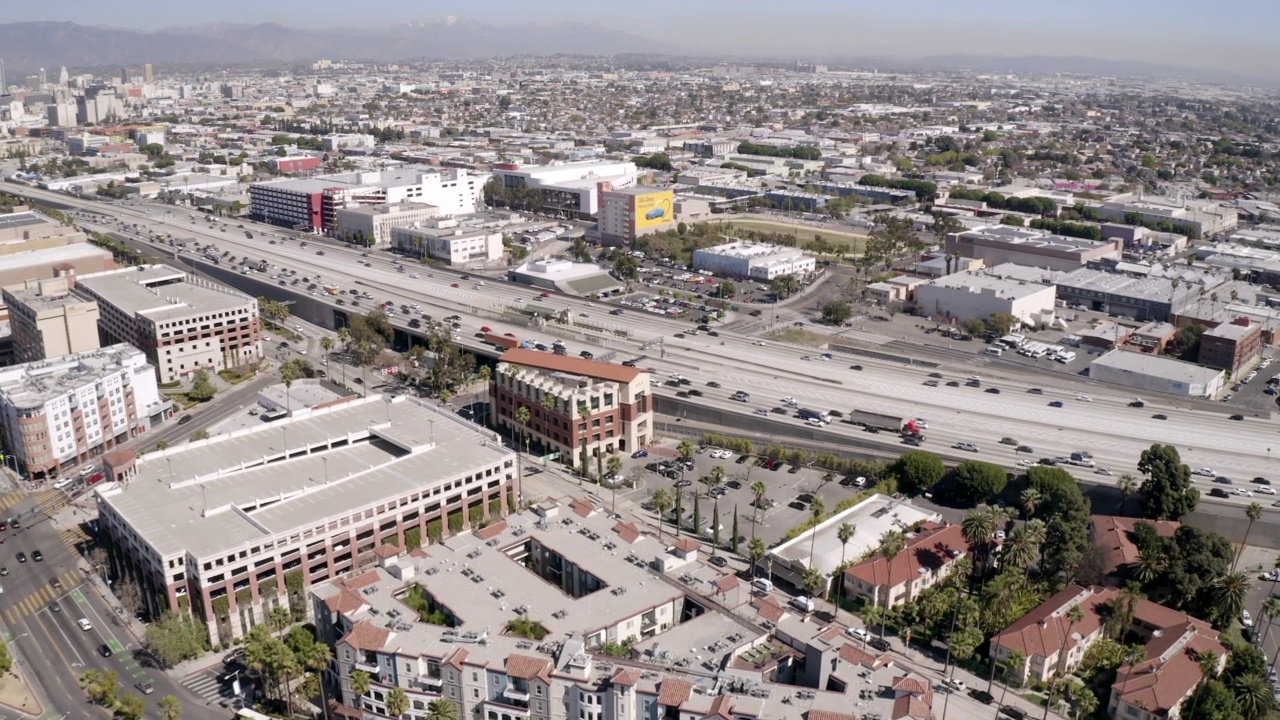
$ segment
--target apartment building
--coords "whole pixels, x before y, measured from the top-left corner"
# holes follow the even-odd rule
[[[1224,370],[1233,377],[1237,377],[1242,373],[1257,364],[1261,357],[1262,343],[1262,325],[1253,323],[1246,317],[1238,317],[1229,322],[1223,323],[1204,332],[1201,338],[1198,362],[1203,365]]]
[[[902,673],[893,679],[893,693],[865,703],[854,695],[866,685],[859,672],[887,667],[889,656],[866,650],[845,626],[820,624],[773,593],[754,593],[738,576],[713,569],[697,541],[685,537],[673,546],[608,513],[588,499],[554,498],[421,552],[380,547],[378,566],[348,578],[318,584],[309,593],[318,636],[335,647],[333,668],[327,676],[337,702],[331,708],[334,718],[372,720],[389,717],[388,700],[397,688],[408,698],[408,718],[422,718],[433,701],[444,698],[458,707],[460,717],[488,720],[695,720],[856,720],[878,710],[881,717],[928,717],[934,701],[926,680]],[[782,657],[796,670],[785,685],[777,677]],[[536,631],[537,640],[516,633],[522,628]],[[367,677],[367,691],[355,692]]]
[[[306,587],[373,567],[376,547],[389,544],[414,549],[503,516],[521,498],[516,454],[502,445],[497,435],[410,398],[373,396],[353,399],[271,423],[135,457],[127,451],[106,456],[107,480],[97,492],[100,529],[112,536],[119,571],[136,580],[152,612],[189,611],[208,624],[211,644],[228,644],[265,619],[272,606],[288,603],[297,613],[307,612]]]
[[[908,537],[902,551],[889,560],[877,554],[847,568],[842,576],[846,596],[861,596],[883,609],[914,601],[922,591],[946,578],[953,568],[955,561],[972,553],[971,545],[965,540],[960,526],[947,523],[926,522],[915,535]]]
[[[76,292],[97,301],[100,314],[99,331],[105,342],[126,342],[144,351],[163,383],[183,379],[202,369],[217,371],[257,362],[262,359],[261,332],[257,300],[228,288],[198,279],[170,266],[148,265],[82,276],[76,279]]]
[[[1217,657],[1219,672],[1225,665],[1228,653],[1217,633],[1205,622],[1140,597],[1132,604],[1133,618],[1130,628],[1144,647],[1144,660],[1119,668],[1108,708],[1109,716],[1150,720],[1179,717],[1178,706],[1193,692],[1203,676],[1198,660],[1210,653]],[[1107,615],[1120,610],[1114,604],[1125,601],[1120,589],[1097,586],[1087,587],[1071,584],[993,637],[990,644],[990,658],[1006,666],[1015,650],[1023,659],[1021,668],[1010,668],[1010,673],[1024,681],[1046,682],[1054,676],[1065,676],[1078,666],[1093,643],[1104,636]],[[1079,608],[1079,619],[1072,619],[1073,608]]]
[[[0,414],[7,453],[15,458],[20,472],[32,479],[51,477],[82,463],[147,430],[154,420],[159,420],[171,404],[159,395],[154,372],[143,353],[127,345],[118,345],[42,361],[27,363],[0,370]]]
[[[632,452],[648,444],[653,436],[653,403],[648,372],[631,367],[518,348],[506,351],[499,359],[490,387],[494,421],[517,436],[525,435],[549,452],[558,452],[570,464],[581,464],[583,453],[592,458],[617,452]],[[520,424],[517,414],[522,407],[530,409],[528,426]]]
[[[467,265],[473,263],[491,263],[502,259],[505,252],[500,231],[483,228],[462,227],[455,219],[428,220],[418,226],[391,228],[390,241],[392,249],[415,258],[430,258],[454,265]]]
[[[16,363],[24,363],[94,350],[100,346],[97,326],[99,315],[97,303],[80,297],[71,293],[71,281],[67,276],[43,280],[30,280],[21,285],[3,288],[3,301],[8,310]]]

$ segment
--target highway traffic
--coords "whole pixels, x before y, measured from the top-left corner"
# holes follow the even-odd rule
[[[683,373],[703,395],[683,400],[749,416],[772,410],[786,396],[795,397],[799,406],[828,411],[866,410],[928,419],[926,448],[954,460],[981,459],[1012,467],[1085,450],[1093,454],[1096,468],[1068,467],[1081,481],[1114,484],[1115,478],[1095,472],[1100,467],[1115,475],[1134,471],[1141,451],[1156,442],[1176,445],[1187,465],[1233,479],[1232,492],[1263,487],[1249,481],[1269,473],[1271,447],[1280,448],[1277,423],[1271,418],[1228,419],[1227,414],[1173,407],[1148,396],[1141,408],[1129,407],[1136,398],[1113,387],[1104,388],[1060,376],[1044,377],[1044,386],[1009,376],[1002,370],[972,372],[972,368],[937,368],[941,378],[929,378],[932,368],[918,368],[836,353],[829,361],[812,354],[814,350],[719,328],[718,338],[703,334],[674,338],[691,327],[688,321],[630,309],[611,316],[612,304],[558,294],[544,299],[538,289],[460,270],[415,265],[406,260],[407,272],[398,271],[388,254],[356,249],[247,222],[255,237],[248,239],[232,220],[227,232],[208,227],[224,223],[201,214],[162,205],[109,205],[21,187],[11,191],[62,204],[115,215],[161,233],[205,243],[309,276],[321,275],[326,283],[369,291],[375,299],[347,312],[365,312],[381,302],[413,303],[462,316],[460,335],[467,339],[484,327],[522,339],[538,337],[538,330],[503,321],[503,310],[535,307],[572,316],[583,349],[614,348],[617,360],[641,358],[640,366],[654,371],[654,393],[674,395],[681,389],[662,385],[671,373]],[[824,429],[832,434],[909,450],[894,434],[873,434],[837,420]],[[1242,493],[1224,499],[1203,497],[1205,501],[1244,504],[1253,501]],[[1006,436],[1034,449],[1030,454],[999,442]],[[728,399],[737,389],[751,393],[748,403]],[[962,440],[978,447],[975,453],[953,447]],[[781,422],[803,423],[800,419],[769,413]],[[1197,478],[1205,497],[1211,477]],[[980,387],[965,386],[974,373],[980,377]],[[1269,497],[1256,498],[1271,510]],[[652,343],[661,337],[661,351]]]

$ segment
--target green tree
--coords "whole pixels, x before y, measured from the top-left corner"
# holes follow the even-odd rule
[[[756,480],[749,487],[754,497],[753,508],[753,538],[755,535],[755,528],[758,515],[768,490],[767,485],[762,481]]]
[[[767,550],[764,540],[758,537],[753,536],[748,542],[748,556],[752,565],[752,576],[754,577],[756,572],[756,568],[759,562],[764,556]]]
[[[897,478],[900,491],[911,494],[926,491],[938,483],[947,473],[940,456],[927,451],[913,450],[903,453],[891,466],[891,471]]]
[[[1273,710],[1275,706],[1271,689],[1264,678],[1259,675],[1249,675],[1233,678],[1230,687],[1231,691],[1241,712],[1246,720],[1256,720],[1264,717]]]
[[[159,700],[159,707],[162,720],[179,720],[182,708],[180,700],[174,695],[166,695]]]
[[[815,494],[810,505],[810,523],[815,529],[825,516],[825,502],[821,496]],[[817,533],[816,531],[811,533],[811,546],[809,560],[809,569],[814,569],[814,551]]]
[[[1033,516],[1036,510],[1043,501],[1043,495],[1038,488],[1032,487],[1024,488],[1021,498],[1021,507],[1025,518],[1029,518]]]
[[[386,699],[386,706],[387,714],[394,718],[399,718],[407,712],[410,706],[410,701],[406,692],[399,687],[394,687],[389,692]]]
[[[1247,528],[1232,565],[1232,569],[1234,572],[1244,548],[1247,544],[1250,532],[1254,523],[1261,518],[1263,510],[1262,506],[1256,502],[1252,502],[1246,508],[1245,513],[1248,520]]]
[[[856,534],[856,526],[847,522],[843,522],[839,527],[837,531],[837,537],[841,544],[841,550],[842,552],[840,564],[833,573],[833,578],[838,596],[843,593],[843,573],[845,568],[847,547],[848,543]]]
[[[187,397],[198,402],[208,401],[214,397],[216,389],[211,380],[209,372],[204,369],[200,369],[194,374],[191,387],[187,393]]]
[[[695,453],[697,448],[692,441],[686,438],[680,441],[677,447],[677,452],[680,458],[686,460],[691,459]]]
[[[1235,619],[1239,617],[1244,606],[1251,584],[1247,576],[1242,573],[1231,572],[1215,581],[1213,585],[1213,595],[1218,612],[1217,623],[1218,627],[1223,628],[1228,627]]]
[[[739,524],[739,515],[737,506],[735,503],[731,530],[732,536],[729,545],[730,549],[735,553],[739,552],[741,539]]]
[[[660,540],[663,534],[663,524],[667,511],[671,509],[673,502],[670,491],[666,488],[660,487],[653,491],[650,500],[652,506],[657,517]]]
[[[206,650],[207,635],[202,626],[188,615],[167,612],[147,626],[146,637],[147,645],[161,665],[170,668],[183,661],[197,657]]]
[[[770,292],[780,298],[784,299],[791,296],[800,289],[800,280],[793,274],[784,274],[773,279],[770,284]]]
[[[1145,478],[1140,487],[1144,505],[1144,517],[1160,520],[1178,520],[1194,510],[1199,498],[1199,492],[1190,484],[1190,470],[1181,460],[1177,450],[1173,445],[1155,444],[1142,453],[1137,468]]]
[[[822,317],[823,321],[829,324],[839,326],[847,322],[853,316],[853,311],[849,302],[840,299],[836,299],[825,303],[822,307]]]
[[[973,503],[985,502],[994,498],[1001,494],[1007,485],[1007,474],[1003,468],[995,464],[979,461],[963,461],[956,468],[954,472],[959,497],[965,501]]]
[[[1129,498],[1138,492],[1140,485],[1137,477],[1130,473],[1123,473],[1117,479],[1116,486],[1122,497],[1121,512],[1127,503]]]
[[[439,698],[428,703],[427,710],[424,720],[460,720],[460,714],[458,706],[448,699],[443,698]]]
[[[361,670],[356,670],[351,673],[349,678],[352,690],[358,698],[363,697],[368,694],[371,684],[372,679],[369,673]]]
[[[1045,577],[1065,576],[1068,580],[1072,579],[1090,545],[1089,533],[1092,517],[1090,501],[1083,495],[1079,485],[1073,479],[1069,482],[1043,482],[1038,488],[1044,498],[1036,513],[1036,518],[1045,521],[1045,540],[1041,545],[1042,555],[1039,567]]]
[[[889,530],[882,535],[877,552],[888,565],[905,547],[906,539],[903,532],[896,530]],[[883,638],[888,613],[884,611],[881,618],[881,629],[880,634]],[[879,592],[877,588],[876,597],[877,604]],[[888,598],[886,597],[886,610]]]
[[[1233,692],[1227,688],[1225,684],[1218,680],[1210,680],[1202,683],[1189,700],[1189,707],[1194,709],[1194,714],[1185,716],[1197,720],[1243,720],[1243,715]]]
[[[119,701],[114,712],[114,717],[120,720],[142,720],[144,714],[146,709],[144,702],[140,697],[132,694],[125,694]]]

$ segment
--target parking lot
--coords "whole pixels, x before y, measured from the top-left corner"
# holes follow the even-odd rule
[[[700,449],[691,459],[691,469],[680,470],[678,465],[670,465],[671,470],[651,469],[665,461],[674,462],[677,458],[674,441],[649,449],[646,457],[630,459],[622,474],[626,477],[633,473],[641,479],[638,487],[627,489],[624,495],[635,502],[646,504],[656,488],[663,487],[674,493],[678,488],[684,492],[681,504],[685,528],[692,526],[693,492],[699,493],[700,521],[704,528],[704,536],[709,537],[713,505],[718,500],[720,512],[721,539],[726,545],[731,537],[734,507],[739,515],[739,532],[744,544],[752,535],[752,521],[757,518],[755,532],[770,547],[780,542],[791,529],[810,520],[812,497],[821,497],[829,515],[841,500],[854,495],[861,489],[850,480],[835,476],[825,480],[827,473],[823,469],[798,466],[783,462],[764,465],[765,458],[722,450],[719,457],[714,457],[718,448],[708,447]],[[723,467],[725,481],[715,488],[700,482],[700,478],[709,478],[715,466]],[[760,480],[768,487],[761,508],[754,507],[755,497],[750,486]]]

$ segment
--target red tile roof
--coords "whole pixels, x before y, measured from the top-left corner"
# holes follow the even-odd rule
[[[735,574],[727,574],[717,578],[714,584],[719,594],[724,594],[739,587],[741,583]]]
[[[920,576],[922,571],[936,572],[956,560],[955,553],[971,553],[970,544],[964,539],[961,526],[948,524],[926,524],[915,537],[909,538],[903,550],[890,561],[886,561],[882,555],[876,555],[846,569],[848,575],[877,587],[896,587]]]
[[[1152,524],[1160,537],[1172,537],[1181,524],[1175,521],[1156,521],[1106,515],[1092,515],[1091,538],[1094,545],[1098,549],[1105,560],[1106,574],[1119,574],[1128,565],[1136,561],[1139,556],[1138,549],[1130,538],[1138,521]]]
[[[522,366],[595,378],[622,383],[630,383],[644,371],[621,365],[559,355],[530,349],[513,348],[503,353],[497,360]]]
[[[379,581],[379,576],[376,570],[370,570],[360,575],[351,577],[341,581],[347,589],[358,590],[374,584]]]
[[[693,684],[683,680],[668,678],[661,680],[657,701],[660,706],[678,707],[688,700],[692,692]]]
[[[367,622],[359,621],[352,628],[340,641],[347,644],[356,649],[372,651],[382,649],[390,636],[390,631],[373,625]]]
[[[840,648],[838,652],[839,657],[846,662],[859,666],[870,668],[878,668],[891,664],[891,657],[886,654],[877,654],[865,651],[860,647],[852,643],[845,643]]]
[[[329,612],[346,613],[352,613],[358,610],[365,605],[360,595],[357,593],[345,588],[340,588],[339,593],[324,600]]]
[[[696,551],[702,546],[698,541],[688,537],[683,537],[674,544],[674,548],[686,554]]]
[[[455,652],[446,659],[442,664],[451,666],[457,669],[461,670],[469,655],[469,651],[464,648],[458,648]]]
[[[640,670],[629,668],[619,668],[611,678],[610,682],[616,685],[623,686],[635,686],[642,679],[643,674]]]
[[[723,694],[718,696],[713,700],[710,710],[703,718],[721,718],[724,720],[733,720],[732,707],[732,696]]]
[[[384,543],[375,548],[375,556],[383,559],[398,556],[401,551],[399,547],[388,543]]]
[[[590,501],[583,499],[574,499],[570,504],[571,509],[579,516],[585,518],[590,516],[596,509],[595,505]]]
[[[1130,705],[1136,705],[1157,716],[1165,715],[1190,695],[1203,677],[1198,660],[1208,652],[1222,658],[1227,651],[1217,639],[1217,633],[1204,627],[1189,623],[1183,632],[1171,628],[1147,645],[1147,659],[1134,666],[1121,666],[1112,687],[1113,692],[1120,693],[1120,700]]]
[[[776,623],[780,621],[785,613],[785,611],[779,603],[770,594],[752,601],[752,606],[757,610],[757,614],[762,618],[770,621]]]
[[[933,720],[933,715],[930,703],[914,695],[905,695],[895,699],[890,717],[896,720],[906,719],[911,720]]]
[[[914,694],[923,694],[928,691],[929,684],[921,678],[909,675],[894,678],[892,685],[892,689],[896,692],[900,692]]]
[[[632,545],[642,537],[642,533],[634,523],[630,522],[619,522],[613,527],[613,531],[625,542]]]
[[[510,677],[527,680],[547,673],[550,669],[550,661],[544,658],[512,654],[507,656],[505,663],[506,672]]]
[[[1118,589],[1097,586],[1087,589],[1072,583],[992,638],[992,643],[1010,650],[1017,650],[1029,659],[1033,657],[1047,658],[1063,650],[1070,650],[1082,639],[1097,631],[1105,622],[1101,608],[1119,595]],[[1070,607],[1078,602],[1084,618],[1073,625],[1065,616]]]

